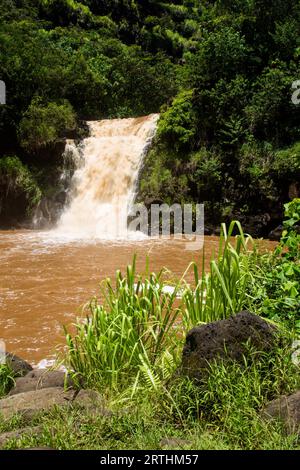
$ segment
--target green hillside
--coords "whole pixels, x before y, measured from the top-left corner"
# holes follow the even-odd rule
[[[144,115],[153,112],[162,112],[155,144],[146,162],[140,185],[140,199],[170,202],[205,202],[207,222],[213,226],[224,220],[239,218],[254,235],[266,235],[281,219],[282,202],[299,195],[300,153],[299,105],[292,103],[292,83],[300,77],[300,2],[296,0],[275,0],[271,2],[260,0],[181,1],[87,0],[0,0],[0,78],[7,84],[7,104],[0,107],[0,224],[9,225],[21,222],[30,214],[40,199],[49,198],[54,193],[61,163],[62,139],[69,136],[80,138],[85,132],[83,120]]]

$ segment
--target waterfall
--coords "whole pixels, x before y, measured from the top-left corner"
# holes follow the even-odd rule
[[[81,143],[79,164],[72,178],[69,203],[63,212],[58,222],[56,232],[60,234],[80,238],[122,239],[127,236],[127,215],[134,200],[139,170],[141,166],[143,158],[154,135],[158,118],[157,113],[148,116],[136,118],[93,121],[87,123],[91,134]]]

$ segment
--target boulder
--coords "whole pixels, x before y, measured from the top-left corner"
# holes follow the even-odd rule
[[[6,354],[6,362],[7,364],[13,371],[17,376],[22,376],[26,375],[29,371],[33,370],[32,366],[27,362],[21,358],[16,355],[15,355],[8,352]]]
[[[73,402],[77,407],[83,408],[87,411],[100,416],[112,416],[112,411],[106,408],[106,403],[104,399],[100,394],[100,393],[94,390],[90,389],[80,390],[76,396]]]
[[[264,352],[271,350],[278,343],[277,329],[264,320],[262,318],[247,311],[243,311],[238,314],[227,319],[218,321],[204,325],[198,326],[189,331],[183,351],[182,362],[180,373],[196,379],[202,379],[208,367],[208,363],[219,358],[226,360],[230,359],[242,362],[243,356],[247,351],[246,341],[259,351]]]
[[[29,391],[32,391],[40,389],[56,387],[71,387],[72,383],[71,379],[64,371],[43,369],[34,369],[26,374],[24,377],[17,378],[15,381],[15,385],[9,393],[9,397],[10,396]]]
[[[3,448],[6,444],[6,443],[12,439],[19,439],[25,436],[34,436],[41,435],[43,430],[42,426],[36,426],[34,427],[28,427],[16,430],[10,432],[2,433],[0,436],[0,448]]]
[[[234,219],[239,220],[243,228],[244,232],[250,234],[252,237],[257,238],[267,235],[270,231],[269,227],[271,222],[272,216],[268,213],[264,213],[253,215],[249,215],[251,214],[245,215],[238,212],[232,214],[231,220]]]
[[[275,241],[279,241],[281,238],[283,230],[283,225],[278,225],[276,228],[269,232],[268,237],[271,240]]]
[[[54,387],[50,388],[47,388],[34,391],[28,391],[0,399],[0,413],[4,419],[9,419],[16,413],[20,413],[26,417],[29,420],[35,417],[38,412],[47,411],[55,405],[65,406],[71,402],[74,396],[74,390],[65,391],[62,387]]]
[[[270,401],[264,408],[262,412],[262,416],[267,419],[277,419],[282,420],[285,428],[288,433],[295,433],[300,431],[300,390],[288,396],[286,395],[282,396],[277,399]]]

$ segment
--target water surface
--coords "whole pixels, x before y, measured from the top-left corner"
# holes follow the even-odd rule
[[[99,294],[99,282],[107,277],[113,277],[117,269],[124,269],[132,260],[133,254],[137,253],[137,268],[141,273],[145,268],[145,260],[148,255],[151,271],[157,271],[163,267],[168,267],[177,278],[182,275],[190,261],[195,260],[200,262],[201,252],[186,250],[183,241],[161,241],[157,240],[126,243],[122,242],[86,241],[51,238],[51,232],[21,231],[0,231],[0,339],[4,340],[8,351],[15,353],[32,362],[36,363],[43,359],[52,357],[64,344],[62,325],[74,322],[78,316],[83,316],[82,307],[93,296]],[[218,237],[205,237],[205,250],[207,267],[212,252],[218,248]],[[264,242],[268,248],[274,247],[274,242]]]

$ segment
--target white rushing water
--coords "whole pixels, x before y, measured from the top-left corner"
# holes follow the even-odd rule
[[[139,170],[144,156],[154,135],[159,115],[153,114],[148,116],[137,118],[104,120],[88,122],[91,135],[82,142],[81,147],[82,162],[76,170],[72,179],[70,203],[65,209],[55,230],[57,235],[67,236],[84,239],[98,238],[103,239],[117,239],[128,238],[127,227],[127,216],[134,199]],[[129,238],[136,239],[143,235],[135,232]]]

